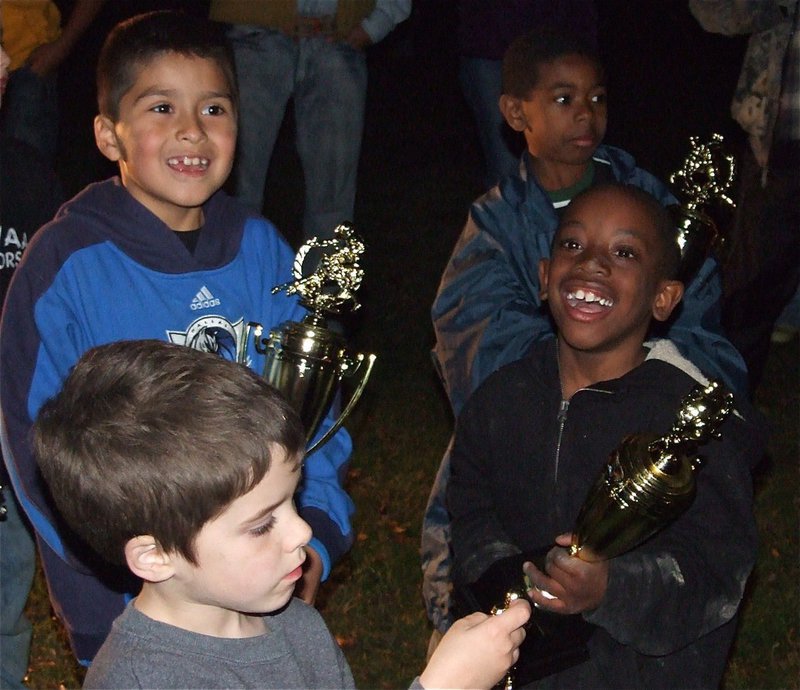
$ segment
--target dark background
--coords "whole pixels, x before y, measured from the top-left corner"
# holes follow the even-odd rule
[[[686,0],[662,0],[658,2],[632,2],[628,0],[598,0],[600,50],[607,67],[609,83],[609,123],[606,142],[629,150],[641,165],[664,179],[679,166],[687,151],[689,137],[721,132],[732,146],[741,145],[745,137],[729,115],[729,105],[738,74],[746,39],[707,34],[690,14]],[[411,17],[369,52],[370,80],[362,167],[373,170],[378,159],[385,174],[414,173],[414,160],[422,171],[431,157],[465,168],[480,190],[480,158],[474,127],[460,93],[456,78],[455,3],[451,0],[414,0]],[[142,11],[168,7],[205,14],[209,0],[110,0],[64,67],[61,77],[62,106],[61,145],[57,160],[69,194],[73,194],[89,182],[115,173],[95,150],[91,122],[95,112],[94,66],[102,40],[114,22]],[[270,188],[267,210],[291,238],[299,221],[303,188],[298,188],[300,176],[291,142],[291,121],[288,117],[273,160]],[[369,176],[359,185],[360,195],[369,194]],[[60,0],[64,11],[69,12],[70,0]],[[420,185],[433,182],[419,178]]]

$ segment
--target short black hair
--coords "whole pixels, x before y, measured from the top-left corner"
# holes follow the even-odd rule
[[[516,38],[506,50],[502,64],[502,93],[517,98],[526,99],[539,82],[539,65],[552,62],[567,55],[580,55],[594,63],[604,77],[605,71],[597,52],[587,40],[576,34],[546,25],[530,31]]]
[[[133,340],[99,346],[86,352],[71,371],[59,393],[42,407],[34,425],[34,447],[38,464],[59,510],[69,526],[100,555],[112,563],[125,563],[124,545],[137,535],[152,535],[166,551],[177,552],[195,564],[194,540],[204,525],[227,508],[237,498],[253,489],[267,474],[273,460],[282,456],[299,470],[306,439],[301,421],[288,402],[264,379],[246,367],[213,354],[156,340]]]
[[[98,108],[100,113],[114,120],[118,119],[120,101],[137,80],[139,70],[155,58],[170,53],[207,59],[216,63],[225,76],[235,108],[238,110],[238,90],[233,52],[225,36],[223,25],[194,15],[167,10],[140,14],[117,24],[108,35],[100,52],[97,69]]]

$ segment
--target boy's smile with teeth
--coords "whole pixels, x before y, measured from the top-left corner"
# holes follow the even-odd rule
[[[603,307],[609,307],[613,306],[613,300],[601,296],[588,290],[580,289],[567,292],[566,297],[571,307],[575,307],[582,302],[587,304],[596,303]]]
[[[204,157],[191,157],[187,155],[182,157],[172,157],[167,160],[169,166],[178,169],[182,169],[191,167],[194,168],[198,168],[204,170],[208,168],[209,163],[209,159]]]

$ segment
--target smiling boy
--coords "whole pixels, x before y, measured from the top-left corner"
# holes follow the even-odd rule
[[[118,164],[121,180],[129,194],[162,220],[172,231],[193,231],[203,226],[203,205],[223,184],[230,174],[236,144],[237,122],[233,75],[225,73],[215,61],[175,52],[152,61],[148,68],[137,70],[135,80],[116,104],[111,100],[113,86],[104,87],[105,98],[101,105],[101,114],[95,118],[95,135],[98,146],[105,156]],[[113,62],[107,70],[109,80],[116,79]]]
[[[273,226],[219,190],[231,171],[236,142],[238,96],[232,55],[220,27],[195,16],[156,11],[121,23],[108,36],[98,62],[98,106],[94,127],[97,146],[104,155],[119,164],[119,177],[89,186],[66,204],[30,245],[10,287],[0,328],[0,405],[2,409],[4,457],[19,501],[35,528],[52,601],[79,661],[89,662],[138,584],[124,569],[110,570],[92,557],[57,516],[41,480],[30,444],[30,428],[40,406],[55,394],[77,360],[89,348],[114,341],[153,338],[212,352],[232,360],[241,350],[254,370],[263,371],[263,355],[243,340],[246,323],[254,320],[268,327],[287,321],[301,321],[306,313],[295,297],[270,293],[274,286],[291,280],[293,253]],[[344,429],[306,460],[297,501],[301,515],[314,528],[298,592],[310,603],[335,562],[353,543],[349,519],[354,507],[340,483],[352,445]],[[332,424],[330,417],[320,427],[323,434]]]
[[[612,560],[590,563],[568,555],[572,527],[592,483],[614,449],[627,434],[668,432],[683,398],[703,376],[667,339],[643,346],[651,321],[666,321],[682,298],[683,286],[673,278],[679,258],[675,232],[668,214],[653,197],[635,187],[614,184],[597,186],[578,195],[567,208],[554,238],[551,258],[540,261],[541,291],[556,325],[557,338],[534,344],[528,356],[491,374],[468,401],[457,421],[446,503],[451,515],[455,583],[477,583],[492,565],[503,558],[549,550],[544,573],[530,563],[525,566],[534,588],[529,592],[535,606],[562,614],[579,614],[596,626],[588,642],[589,659],[541,680],[542,687],[621,688],[718,688],[735,629],[737,610],[755,558],[756,532],[752,508],[752,467],[761,458],[765,434],[760,420],[745,400],[736,400],[737,411],[721,427],[721,437],[700,449],[704,460],[694,503],[681,517],[644,544]]]
[[[503,92],[499,105],[509,126],[524,135],[526,146],[517,171],[475,201],[445,269],[431,311],[436,340],[433,356],[455,416],[481,382],[500,367],[526,356],[533,343],[555,337],[551,318],[542,307],[537,269],[540,259],[548,257],[560,216],[580,191],[600,184],[617,181],[638,187],[653,195],[663,206],[677,202],[663,183],[637,165],[629,153],[603,143],[607,123],[606,74],[597,54],[578,38],[554,29],[542,28],[518,37],[507,50],[503,63]],[[709,257],[686,287],[684,298],[669,320],[658,324],[658,333],[667,337],[707,375],[719,378],[735,391],[746,390],[744,361],[724,335],[720,323],[721,285],[716,261]],[[423,522],[422,543],[423,590],[429,616],[439,631],[449,625],[449,525],[444,503],[450,461],[445,453],[432,489]]]
[[[568,209],[556,233],[551,258],[540,260],[539,271],[541,294],[556,325],[563,399],[569,400],[575,391],[599,381],[619,378],[643,362],[648,352],[644,345],[652,320],[665,322],[683,297],[683,283],[670,278],[676,273],[678,256],[677,241],[671,242],[672,227],[665,212],[652,197],[634,188],[608,186],[583,195],[576,206]]]
[[[295,511],[294,500],[301,472],[305,435],[295,411],[265,380],[250,370],[210,354],[153,340],[117,342],[91,349],[77,363],[60,392],[43,406],[34,428],[34,441],[42,472],[65,519],[100,556],[112,562],[123,563],[144,582],[140,593],[120,615],[86,675],[84,688],[293,688],[318,689],[353,688],[353,678],[343,653],[315,609],[292,596],[305,559],[312,529]],[[456,623],[439,650],[412,688],[489,688],[514,663],[531,607],[522,600],[501,616],[476,615]]]

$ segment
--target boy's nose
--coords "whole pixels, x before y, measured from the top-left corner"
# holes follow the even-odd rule
[[[580,119],[584,119],[589,118],[594,116],[594,110],[593,105],[590,100],[586,99],[578,99],[576,102],[576,117]]]
[[[205,131],[199,118],[192,115],[188,115],[181,119],[177,133],[178,139],[194,142],[202,140],[205,136]]]
[[[287,539],[287,551],[293,551],[307,544],[311,539],[312,535],[312,531],[309,525],[296,513],[295,513]]]
[[[581,256],[579,264],[579,268],[590,273],[607,272],[608,268],[608,260],[604,253],[599,251],[587,250]]]

